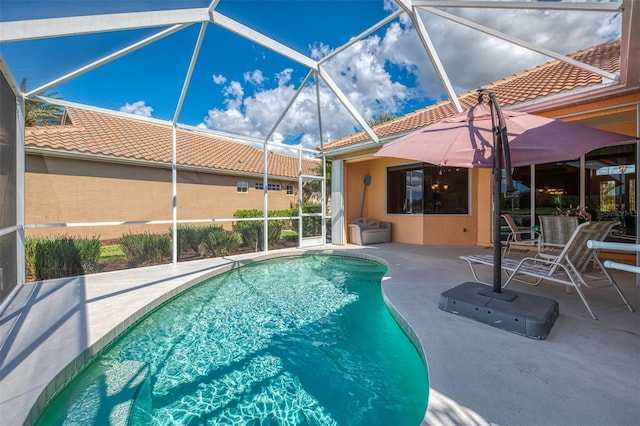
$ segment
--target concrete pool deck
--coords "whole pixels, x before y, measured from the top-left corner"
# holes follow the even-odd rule
[[[383,290],[388,300],[410,326],[422,345],[427,360],[430,385],[429,405],[423,425],[636,425],[640,416],[640,301],[640,291],[633,273],[611,271],[636,313],[630,313],[624,306],[613,289],[586,290],[585,294],[599,320],[593,321],[576,293],[566,294],[563,286],[547,283],[535,287],[514,283],[509,288],[553,298],[560,303],[560,315],[546,340],[533,340],[439,310],[438,305],[440,293],[472,279],[468,264],[457,257],[463,254],[492,252],[484,247],[454,246],[424,246],[390,243],[368,246],[326,246],[309,250],[350,250],[378,257],[390,265],[383,282]],[[114,328],[155,299],[172,293],[218,268],[230,268],[236,261],[251,260],[252,254],[221,259],[211,259],[26,284],[0,318],[0,424],[13,426],[32,422],[29,412],[52,379],[91,345],[99,345]],[[268,254],[300,253],[308,250],[300,249]]]

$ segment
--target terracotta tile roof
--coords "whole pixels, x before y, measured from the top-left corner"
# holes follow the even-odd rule
[[[59,126],[34,127],[25,129],[25,144],[27,148],[46,148],[75,153],[83,153],[123,159],[131,159],[170,164],[171,160],[172,131],[170,126],[153,123],[120,116],[77,108],[66,107],[67,124]],[[252,173],[263,174],[263,151],[247,144],[223,139],[184,130],[177,130],[177,165],[210,168],[225,172]],[[269,151],[268,164],[268,175],[289,178],[298,178],[298,157]],[[309,159],[303,159],[303,174],[314,175],[313,169],[320,163]]]
[[[509,106],[559,93],[602,83],[602,76],[558,60],[554,60],[534,68],[486,85],[483,87],[495,93],[502,106]],[[448,100],[424,108],[382,124],[372,127],[379,139],[402,133],[431,124],[456,113],[454,106]],[[582,50],[568,56],[574,59],[612,73],[620,71],[620,40],[615,40]],[[371,140],[367,133],[363,131],[324,145],[327,151],[352,145]],[[462,108],[466,109],[477,103],[477,93],[475,89],[458,96]]]

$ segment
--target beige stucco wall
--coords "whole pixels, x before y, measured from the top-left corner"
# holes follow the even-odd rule
[[[473,245],[490,241],[490,232],[487,232],[487,225],[479,225],[480,220],[490,220],[489,216],[482,213],[479,202],[490,202],[490,173],[485,170],[471,170],[470,215],[407,215],[386,213],[386,169],[391,166],[403,164],[416,163],[411,161],[387,158],[368,157],[346,162],[345,171],[345,205],[347,224],[359,217],[361,209],[365,175],[371,175],[371,183],[366,192],[363,215],[392,223],[392,241],[414,244],[435,245]]]
[[[178,178],[178,219],[216,218],[228,218],[233,217],[234,212],[239,209],[258,209],[262,211],[264,191],[255,189],[255,183],[262,183],[262,177],[225,176],[192,172],[180,172]],[[287,209],[297,204],[297,192],[293,195],[286,195],[286,185],[292,185],[297,189],[297,183],[269,178],[269,183],[282,185],[280,191],[268,191],[269,210]],[[249,187],[248,193],[237,193],[237,181],[248,181]]]
[[[25,193],[25,224],[36,224],[172,220],[172,197],[171,170],[158,168],[32,155],[26,155]],[[189,171],[179,171],[177,190],[178,219],[196,219],[231,218],[237,209],[263,209],[263,190],[255,190],[255,182],[262,182],[262,177],[216,175]],[[42,229],[27,229],[27,235],[62,234],[84,236],[98,236],[102,239],[113,239],[130,232],[168,232],[170,224],[153,225],[136,225],[65,227]],[[281,191],[268,191],[269,210],[285,209],[297,203],[297,195],[286,195],[286,185],[292,185],[297,189],[297,182],[269,179],[269,183],[281,184]],[[249,182],[249,193],[237,193],[237,181]]]

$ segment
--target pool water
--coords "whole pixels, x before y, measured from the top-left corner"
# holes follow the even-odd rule
[[[419,425],[426,410],[428,391],[426,369],[416,349],[392,317],[382,299],[380,284],[386,268],[374,262],[346,257],[314,255],[278,258],[241,267],[207,280],[166,303],[140,321],[110,345],[52,401],[38,421],[40,425],[88,425],[92,424],[183,425]]]

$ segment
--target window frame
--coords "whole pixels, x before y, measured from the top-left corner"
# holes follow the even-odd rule
[[[281,191],[283,186],[279,183],[267,183],[267,190],[270,191]],[[261,182],[256,182],[253,187],[257,190],[264,190],[264,184]]]
[[[469,168],[457,167],[451,167],[447,166],[447,168],[465,170],[467,174],[466,185],[466,190],[467,194],[466,201],[466,212],[462,213],[442,213],[438,212],[434,213],[425,212],[425,196],[424,183],[426,174],[425,170],[429,168],[438,168],[439,166],[428,163],[420,162],[412,162],[410,163],[397,164],[386,166],[385,169],[386,189],[385,194],[385,211],[386,215],[419,216],[456,216],[454,217],[468,216],[472,216],[472,186],[471,171]],[[405,170],[406,171],[421,169],[423,177],[422,202],[422,212],[416,213],[389,212],[389,172],[394,170],[397,171]]]
[[[249,185],[248,181],[237,181],[236,188],[236,193],[246,194],[248,193]]]

